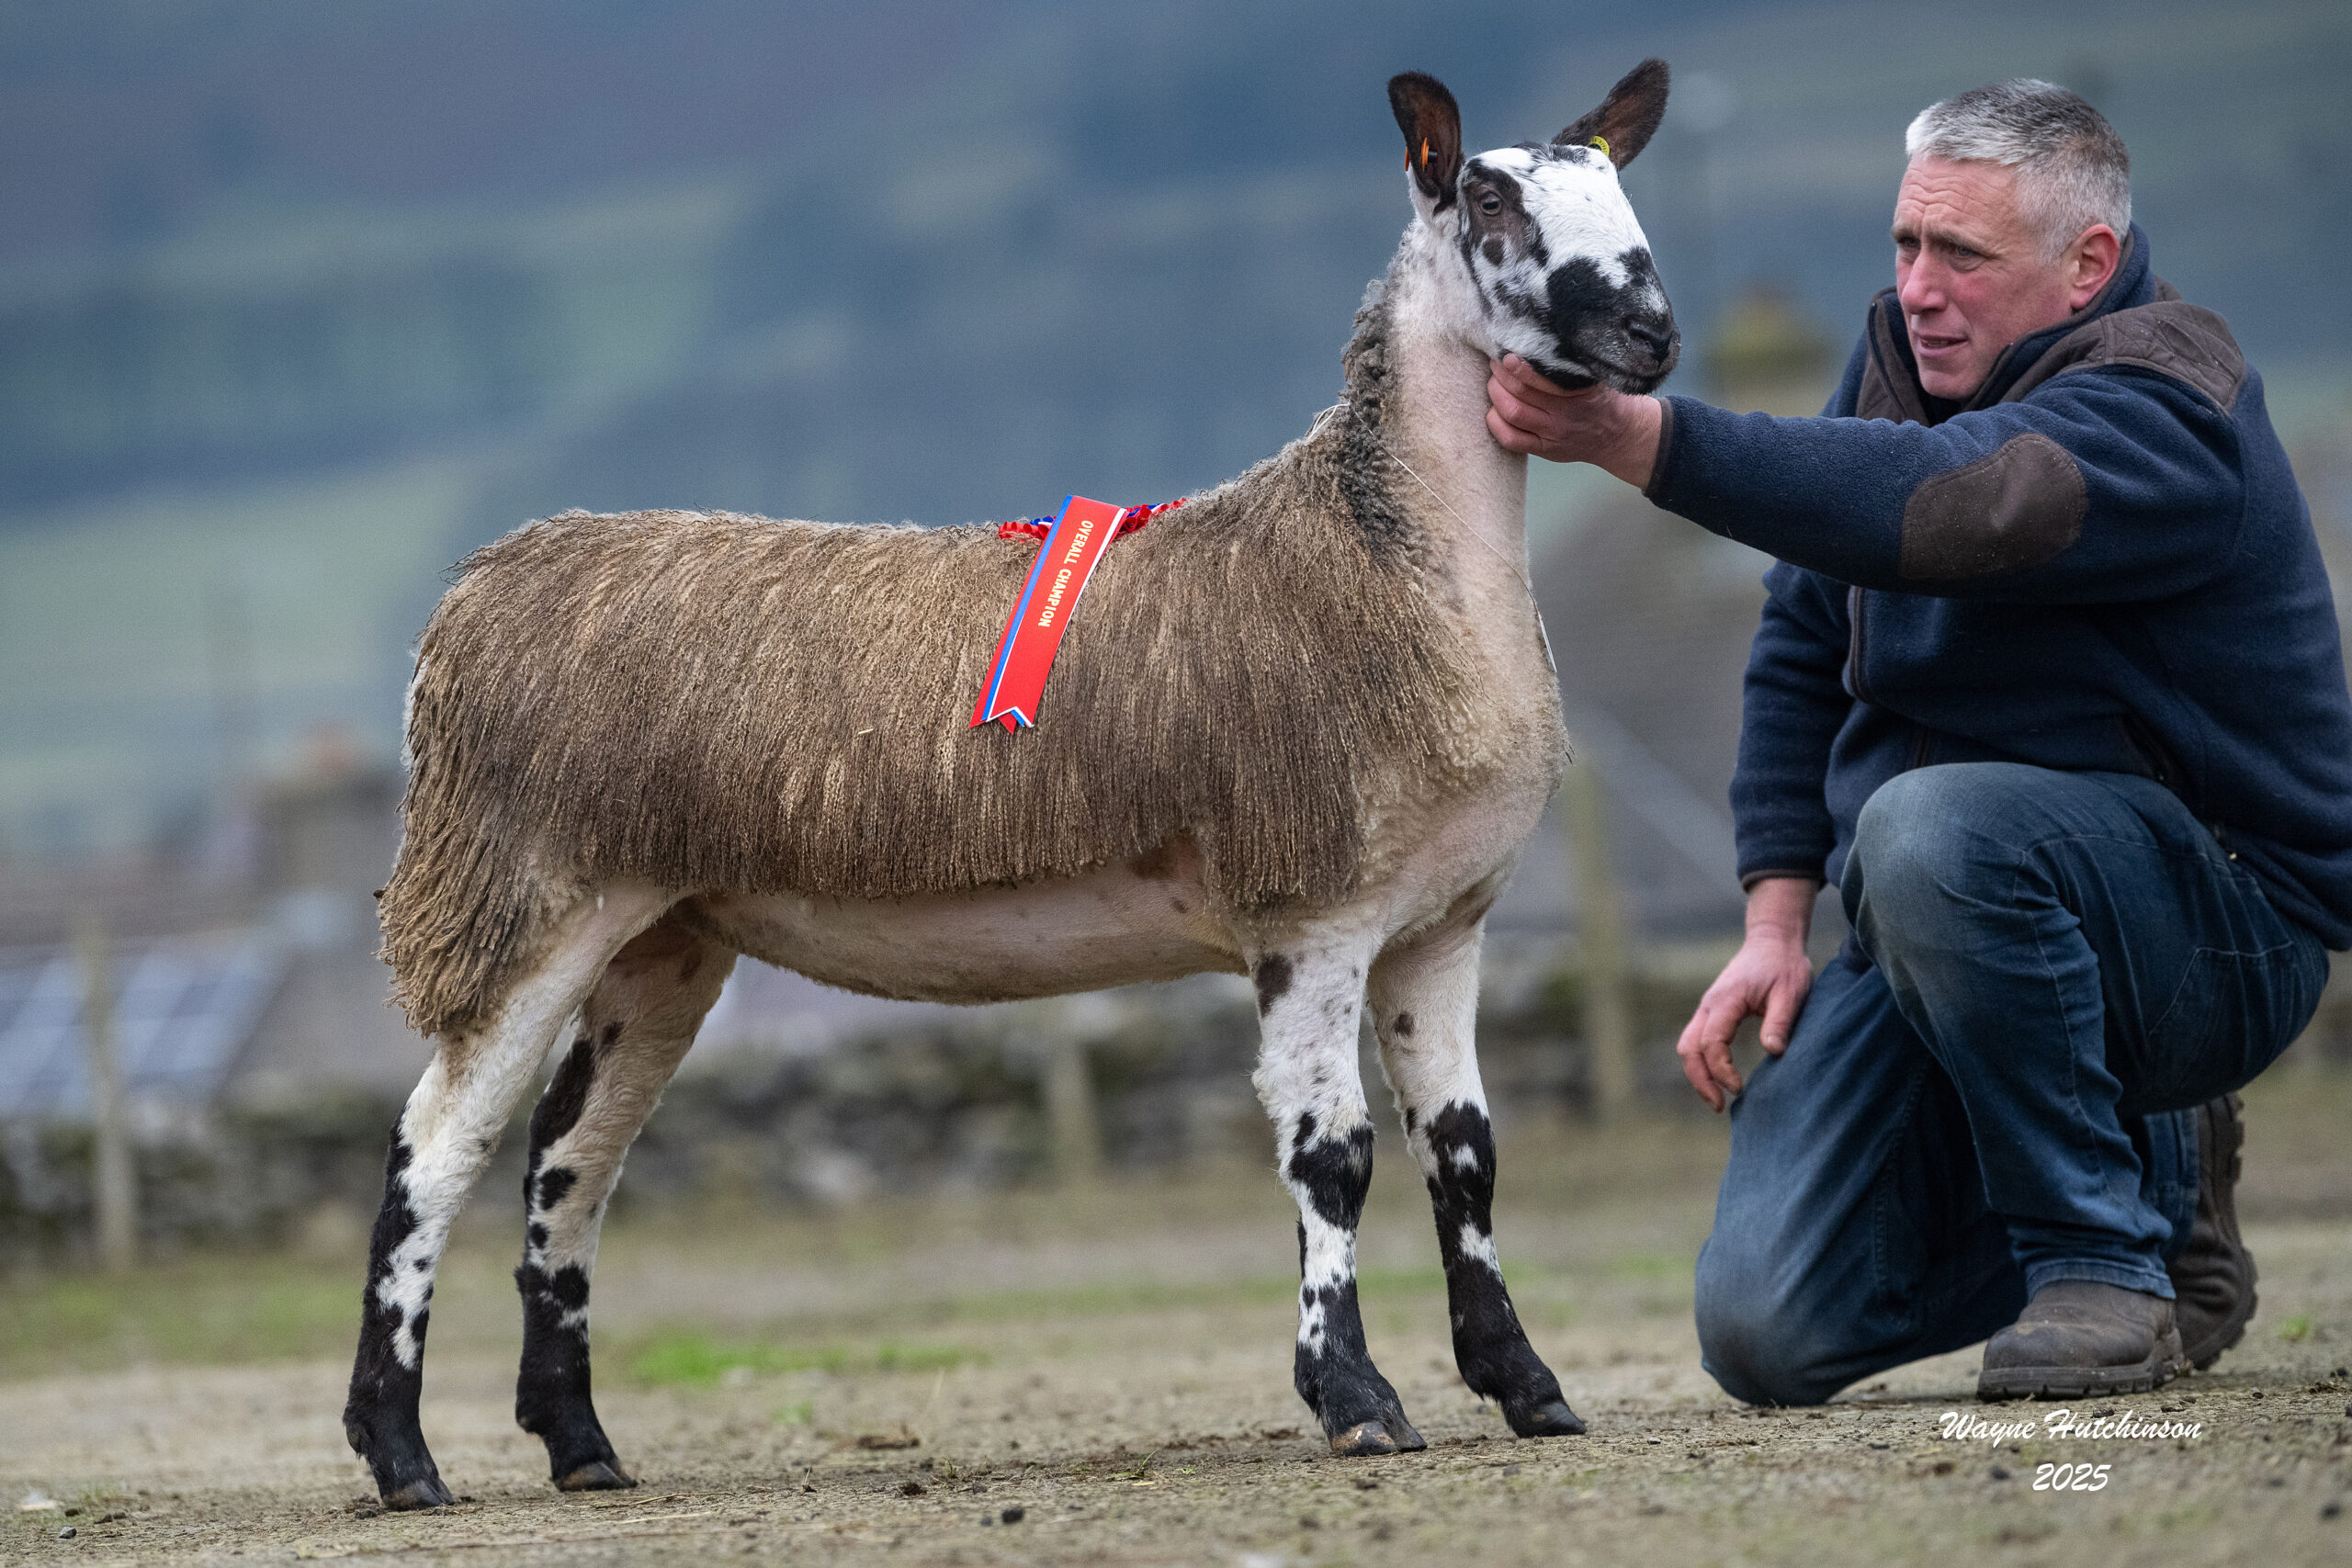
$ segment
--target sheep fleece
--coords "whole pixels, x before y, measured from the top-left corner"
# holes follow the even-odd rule
[[[399,999],[420,1032],[439,1036],[476,1027],[562,907],[605,879],[640,878],[684,890],[893,897],[1031,883],[1129,858],[1192,833],[1216,895],[1240,910],[1340,899],[1356,886],[1377,807],[1473,770],[1475,693],[1468,653],[1430,598],[1411,542],[1396,538],[1351,479],[1348,438],[1329,430],[1110,546],[1066,634],[1033,730],[967,724],[999,635],[1038,547],[984,528],[840,525],[675,512],[561,515],[526,526],[467,558],[424,635],[411,706],[403,845],[380,909]]]

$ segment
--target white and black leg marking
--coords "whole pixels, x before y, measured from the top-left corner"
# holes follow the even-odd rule
[[[546,1443],[553,1480],[564,1491],[633,1487],[596,1416],[592,1397],[587,1305],[602,1218],[628,1151],[719,993],[735,954],[706,942],[673,918],[655,924],[616,953],[583,1010],[581,1029],[532,1116],[525,1190],[527,1244],[514,1277],[523,1301],[524,1339],[515,1403],[517,1422]]]
[[[1368,1353],[1357,1297],[1355,1240],[1371,1174],[1374,1136],[1356,1062],[1364,964],[1357,953],[1267,952],[1252,966],[1261,1020],[1261,1051],[1253,1082],[1276,1128],[1282,1178],[1298,1204],[1302,1285],[1294,1384],[1317,1417],[1336,1455],[1359,1456],[1417,1450],[1426,1446]]]
[[[1430,1195],[1444,1272],[1457,1366],[1470,1389],[1498,1403],[1514,1433],[1521,1437],[1580,1434],[1586,1427],[1566,1402],[1557,1380],[1530,1346],[1506,1288],[1492,1234],[1491,1210],[1496,1170],[1495,1145],[1473,1043],[1477,996],[1479,931],[1475,924],[1381,959],[1373,969],[1369,992],[1385,1073],[1395,1094],[1410,1147]]]
[[[668,897],[650,888],[612,893],[573,913],[537,970],[514,988],[490,1025],[471,1038],[443,1041],[392,1132],[383,1201],[373,1233],[358,1344],[344,1418],[347,1440],[368,1464],[387,1507],[442,1507],[455,1500],[438,1475],[418,1423],[423,1359],[435,1275],[453,1220],[565,1021],[576,1011],[613,953],[660,913]]]

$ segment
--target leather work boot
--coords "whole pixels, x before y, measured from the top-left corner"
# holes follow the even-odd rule
[[[2197,1116],[2200,1179],[2194,1225],[2186,1247],[2167,1268],[2176,1293],[2175,1312],[2185,1356],[2200,1371],[2240,1339],[2256,1305],[2255,1263],[2241,1238],[2234,1206],[2234,1189],[2240,1174],[2244,1129],[2240,1097],[2229,1093],[2199,1107]]]
[[[2187,1368],[2171,1302],[2153,1294],[2094,1281],[2061,1280],[2036,1292],[2017,1323],[1993,1337],[1986,1348],[1977,1395],[1985,1402],[2021,1398],[2075,1398],[2101,1394],[2147,1392],[2169,1382]]]

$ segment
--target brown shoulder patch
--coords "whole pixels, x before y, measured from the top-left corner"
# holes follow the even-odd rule
[[[2013,386],[2004,400],[2018,400],[2051,378],[2073,370],[2124,366],[2145,369],[2181,382],[2213,401],[2225,414],[2231,412],[2246,378],[2245,360],[2223,320],[2217,313],[2176,299],[2110,313],[2066,336]]]
[[[1904,512],[1898,570],[1903,579],[1920,581],[1952,581],[2037,565],[2058,555],[2078,538],[2087,506],[2086,484],[2072,456],[2047,436],[2030,432],[2012,438],[1987,457],[1925,481],[1913,493]]]

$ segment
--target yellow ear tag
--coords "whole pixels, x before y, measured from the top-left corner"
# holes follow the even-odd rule
[[[1430,161],[1430,143],[1425,137],[1421,144],[1420,151],[1420,163],[1422,167],[1426,168]]]
[[[1605,137],[1596,135],[1589,140],[1588,145],[1594,147],[1602,152],[1605,156],[1612,156],[1610,144]]]

